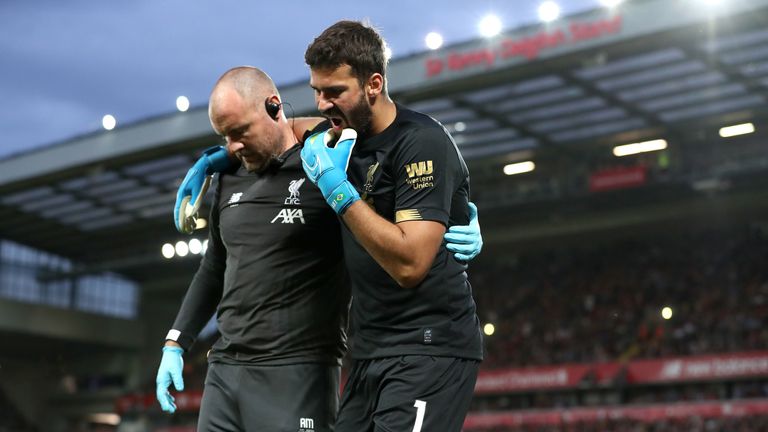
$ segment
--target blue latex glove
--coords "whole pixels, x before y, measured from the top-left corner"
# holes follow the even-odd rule
[[[172,346],[164,346],[162,350],[163,354],[157,374],[156,381],[156,397],[163,411],[173,413],[176,411],[175,399],[168,391],[172,382],[177,391],[183,391],[184,385],[182,374],[183,366],[183,348]]]
[[[478,218],[476,205],[469,201],[470,217],[469,225],[457,226],[451,226],[444,236],[447,243],[446,247],[449,251],[454,252],[454,256],[459,260],[464,261],[469,261],[476,257],[482,249],[483,243]]]
[[[181,233],[190,234],[196,229],[204,228],[205,224],[198,224],[197,215],[204,196],[210,184],[212,174],[223,171],[231,167],[233,163],[229,158],[227,151],[223,146],[214,146],[205,150],[201,156],[189,170],[179,187],[174,208],[174,220],[176,228]]]
[[[302,166],[310,181],[318,186],[326,201],[337,214],[342,214],[351,204],[360,199],[359,194],[347,179],[346,171],[351,153],[357,138],[356,132],[352,129],[344,129],[341,134],[335,146],[331,148],[327,146],[333,141],[333,133],[329,130],[312,135],[305,142],[301,152]]]

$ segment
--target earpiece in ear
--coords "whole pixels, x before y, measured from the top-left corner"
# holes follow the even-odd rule
[[[280,110],[280,106],[281,104],[273,102],[271,102],[268,97],[265,101],[265,109],[269,116],[276,120],[278,119],[278,115]]]

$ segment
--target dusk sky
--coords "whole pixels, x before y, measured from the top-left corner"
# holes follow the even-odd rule
[[[193,107],[205,105],[211,87],[218,76],[230,67],[246,64],[262,67],[279,85],[308,80],[308,70],[303,61],[304,50],[314,37],[339,19],[367,20],[380,30],[392,49],[394,58],[426,50],[424,38],[431,31],[442,33],[446,46],[478,37],[478,23],[485,14],[496,13],[506,30],[537,22],[537,8],[542,0],[353,1],[347,0],[322,2],[290,1],[269,2],[226,0],[211,1],[143,0],[116,2],[39,0],[19,1],[0,1],[0,158],[16,153],[29,151],[100,129],[102,115],[111,114],[117,118],[118,126],[174,111],[176,96],[187,95]],[[565,15],[601,6],[598,0],[560,0]]]

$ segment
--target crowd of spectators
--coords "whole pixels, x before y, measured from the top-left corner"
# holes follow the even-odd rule
[[[627,387],[622,386],[586,389],[578,388],[556,391],[533,391],[503,394],[491,394],[477,395],[473,398],[471,410],[475,412],[484,412],[541,409],[564,409],[580,407],[592,407],[626,405],[671,404],[686,402],[701,402],[723,400],[768,399],[768,379],[746,379],[741,381],[725,382],[717,381],[713,382],[673,383],[665,385],[654,385]]]
[[[741,229],[688,233],[672,232],[592,246],[568,247],[479,260],[470,267],[470,275],[481,321],[495,324],[495,333],[485,339],[486,355],[483,367],[487,369],[580,362],[595,362],[634,358],[660,357],[768,349],[768,264],[768,237],[759,229]],[[661,318],[661,309],[666,306],[671,307],[672,317],[668,320]]]
[[[700,418],[696,417],[677,419],[668,419],[657,421],[647,421],[625,419],[617,420],[607,420],[590,423],[586,422],[555,426],[524,426],[518,427],[502,426],[484,429],[473,429],[467,432],[604,432],[608,431],[615,432],[763,432],[768,431],[768,416],[750,416],[746,417]]]

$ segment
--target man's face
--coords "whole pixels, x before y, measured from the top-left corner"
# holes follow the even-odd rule
[[[233,88],[220,89],[212,96],[209,108],[209,116],[213,129],[225,139],[228,152],[234,154],[249,172],[259,172],[263,170],[282,153],[283,148],[277,123],[267,114],[263,104],[253,101],[244,100]]]
[[[335,69],[311,69],[310,86],[314,89],[316,102],[320,113],[331,121],[333,131],[338,136],[343,128],[354,128],[360,135],[364,135],[369,131],[373,115],[371,107],[368,101],[364,90],[356,77],[352,75],[352,71],[350,65],[343,65]]]

